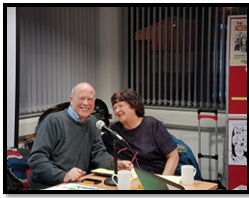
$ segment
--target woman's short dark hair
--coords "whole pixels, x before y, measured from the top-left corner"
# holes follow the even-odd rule
[[[131,107],[131,108],[135,109],[136,115],[139,117],[143,117],[145,112],[144,109],[144,105],[143,103],[140,95],[132,89],[126,89],[113,94],[111,98],[112,107],[113,106],[118,102],[124,101],[128,103]]]

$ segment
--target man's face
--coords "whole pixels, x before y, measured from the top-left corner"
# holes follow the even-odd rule
[[[70,101],[72,108],[77,114],[80,118],[81,122],[84,122],[94,109],[95,101],[95,96],[94,92],[92,88],[88,86],[80,86],[76,88],[75,91],[74,95],[70,97]]]

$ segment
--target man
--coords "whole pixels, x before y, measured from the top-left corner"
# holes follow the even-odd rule
[[[28,164],[31,169],[29,177],[30,190],[42,189],[65,182],[73,182],[78,180],[92,169],[101,167],[111,169],[113,168],[112,157],[106,150],[101,138],[101,134],[100,130],[96,128],[96,118],[90,115],[94,109],[95,99],[95,91],[91,85],[85,82],[83,82],[75,86],[72,90],[70,98],[70,104],[69,108],[49,115],[40,123],[37,129],[37,135],[28,159]],[[118,161],[118,169],[130,169],[134,166],[129,166],[130,161]]]
[[[118,121],[110,127],[128,142],[129,146],[128,146],[121,141],[116,142],[116,148],[118,151],[118,158],[124,160],[130,160],[135,159],[133,165],[149,172],[166,175],[174,175],[179,161],[179,157],[176,144],[167,130],[160,121],[150,116],[144,116],[144,106],[140,95],[132,89],[126,89],[113,94],[111,101],[114,113]],[[109,133],[104,133],[102,136],[103,141],[106,146],[108,151],[111,153],[113,152],[113,135]],[[135,154],[137,158],[134,158]]]

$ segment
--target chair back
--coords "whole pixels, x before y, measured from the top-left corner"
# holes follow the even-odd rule
[[[194,155],[190,147],[185,143],[181,140],[176,138],[176,137],[171,134],[170,134],[173,140],[177,145],[178,146],[177,148],[179,155],[179,162],[176,169],[176,173],[177,175],[181,175],[181,166],[184,165],[191,165],[195,167],[196,169],[196,173],[194,177],[195,180],[203,180],[198,164]]]
[[[7,147],[7,176],[8,180],[7,180],[9,189],[10,188],[12,188],[12,190],[17,190],[21,188],[22,190],[26,190],[29,188],[29,184],[27,178],[27,168],[26,163],[23,157],[19,152],[17,148],[13,147]],[[16,179],[13,178],[15,177]],[[19,183],[18,181],[19,179]]]

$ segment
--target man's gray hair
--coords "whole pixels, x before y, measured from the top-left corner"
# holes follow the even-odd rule
[[[75,89],[76,85],[71,91],[71,96],[73,96],[75,92]],[[93,87],[94,97],[95,99],[96,97],[95,89]],[[89,84],[91,86],[88,82],[87,84]]]
[[[75,86],[71,91],[71,96],[73,96],[75,91]]]

